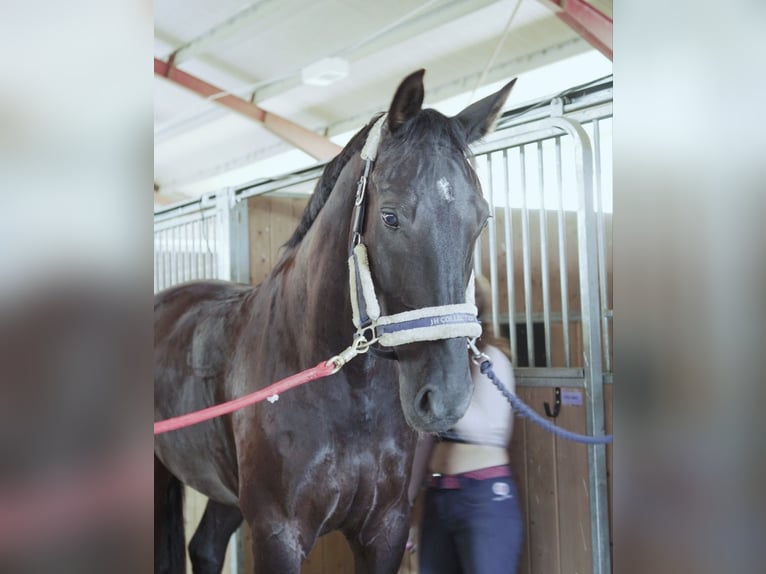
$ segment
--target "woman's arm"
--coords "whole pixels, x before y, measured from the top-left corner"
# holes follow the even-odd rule
[[[434,439],[433,435],[427,434],[419,434],[415,452],[408,490],[408,496],[410,504],[413,504],[425,477],[427,473],[429,460],[434,443]]]

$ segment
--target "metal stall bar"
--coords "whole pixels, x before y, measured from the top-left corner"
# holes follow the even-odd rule
[[[563,194],[561,152],[561,139],[559,135],[555,139],[555,165],[556,183],[558,195],[558,206],[557,215],[560,279],[561,301],[561,314],[565,363],[565,367],[571,367],[571,361],[569,323],[568,292],[567,238],[567,234]]]
[[[207,273],[206,278],[215,278],[217,273],[216,264],[216,258],[215,251],[216,247],[215,238],[215,219],[209,217],[205,219],[205,225],[207,237],[207,258],[208,256]]]
[[[199,248],[198,252],[199,258],[199,272],[198,276],[201,280],[206,277],[207,252],[205,238],[206,237],[205,222],[204,218],[200,218],[199,222],[197,226],[198,232]]]
[[[206,225],[209,245],[208,249],[209,265],[208,278],[217,278],[217,256],[216,249],[217,251],[216,234],[216,216],[206,218]]]
[[[193,280],[196,278],[193,267],[194,261],[193,235],[194,227],[194,223],[189,223],[186,227],[186,241],[187,263],[187,271],[189,280]]]
[[[183,283],[186,279],[185,270],[185,255],[183,247],[184,241],[184,225],[180,225],[176,228],[177,234],[175,249],[178,255],[177,259],[178,267],[178,275],[179,283]]]
[[[597,225],[597,235],[599,282],[600,293],[603,349],[605,372],[612,372],[611,361],[609,326],[609,307],[607,284],[604,217],[602,195],[601,160],[601,149],[600,126],[599,119],[592,122],[593,128],[593,137],[595,168],[595,182]]]
[[[172,259],[169,229],[165,229],[160,232],[163,240],[163,251],[164,255],[163,260],[164,260],[163,267],[164,271],[163,276],[163,281],[162,290],[172,284]]]
[[[165,260],[164,239],[162,233],[155,233],[155,241],[157,246],[156,259],[157,270],[156,281],[156,291],[159,291],[163,289],[165,282],[164,278],[165,268]]]
[[[180,283],[182,283],[189,280],[186,271],[186,224],[184,223],[178,226],[178,244],[176,248],[178,251],[178,262]]]
[[[224,279],[228,279],[228,270],[219,268],[219,262],[222,258],[222,254],[218,251],[226,251],[226,256],[228,260],[228,246],[225,242],[221,243],[221,239],[219,229],[222,224],[221,222],[223,218],[221,213],[219,211],[216,216],[211,219],[210,224],[211,222],[213,240],[212,259],[212,273],[211,278]]]
[[[247,220],[246,205],[243,201],[236,209],[221,200],[215,209],[210,209],[180,212],[175,218],[164,212],[155,222],[155,243],[157,255],[156,280],[156,287],[160,290],[182,282],[198,279],[227,279],[231,276],[233,266],[248,267],[243,262],[247,254]],[[236,236],[237,250],[228,253],[233,241],[232,236]],[[226,197],[219,193],[216,198]],[[239,262],[234,261],[235,253]]]
[[[503,152],[504,179],[505,189],[505,225],[504,225],[506,248],[507,301],[509,330],[509,336],[511,348],[511,356],[515,362],[518,355],[518,348],[516,331],[515,326],[515,283],[514,258],[513,229],[510,190],[510,170],[508,152],[507,147]]]
[[[178,255],[177,259],[178,267],[178,278],[180,284],[186,281],[186,276],[185,263],[186,257],[184,249],[184,224],[181,224],[176,227],[177,235],[177,239],[175,247],[175,250]]]
[[[488,221],[488,229],[489,235],[488,239],[489,259],[490,276],[491,306],[493,331],[496,335],[500,333],[499,320],[499,311],[497,281],[497,246],[495,213],[494,200],[494,194],[492,153],[486,155],[486,178],[488,190],[488,199],[490,207],[490,217]]]
[[[154,293],[158,292],[159,281],[158,276],[159,271],[158,254],[158,241],[157,234],[156,231],[153,235],[153,262],[154,266],[153,285]]]
[[[162,259],[163,255],[162,248],[161,236],[156,230],[154,233],[154,248],[155,270],[155,293],[161,290],[162,286],[162,270],[163,272]]]
[[[212,253],[210,247],[210,233],[209,218],[203,218],[201,222],[203,232],[204,246],[204,265],[203,278],[208,278],[211,276],[212,268]]]
[[[519,146],[520,160],[520,187],[522,199],[522,211],[521,215],[522,235],[523,277],[524,281],[525,305],[525,317],[528,361],[530,367],[535,367],[535,357],[532,314],[532,292],[529,227],[529,215],[527,201],[526,165],[525,145]]]
[[[171,264],[172,260],[170,252],[170,247],[169,234],[167,230],[162,230],[160,234],[162,238],[163,248],[163,273],[162,275],[163,281],[160,289],[166,289],[171,283],[171,270],[172,272]]]
[[[196,280],[200,277],[199,270],[200,267],[199,262],[199,249],[198,244],[199,224],[196,222],[191,222],[189,229],[190,233],[189,245],[190,257],[190,271],[192,279]]]
[[[202,238],[202,219],[199,223],[194,225],[194,232],[195,240],[194,244],[195,264],[195,277],[200,278],[203,276],[204,264],[204,254]]]
[[[184,227],[184,275],[187,281],[191,281],[194,277],[191,266],[192,262],[192,254],[194,253],[191,248],[191,235],[194,225],[188,222]]]
[[[545,207],[545,199],[543,145],[542,141],[538,141],[536,145],[538,165],[538,184],[540,203],[539,213],[541,262],[542,296],[544,330],[545,352],[546,367],[552,366],[551,353],[551,331],[550,298],[548,254],[547,248],[548,242],[547,219],[547,213]]]
[[[250,253],[249,230],[249,217],[248,202],[236,197],[232,190],[232,203],[229,208],[229,221],[228,248],[230,255],[230,261],[229,276],[230,280],[244,284],[250,284]]]
[[[166,232],[168,240],[168,251],[170,255],[170,267],[169,282],[168,286],[173,285],[178,283],[177,272],[177,256],[175,248],[176,243],[175,240],[175,233],[176,227],[171,227]]]
[[[176,258],[176,273],[177,283],[181,283],[184,281],[183,264],[182,237],[182,226],[176,226],[174,229],[174,243],[173,248]]]
[[[589,435],[600,436],[605,435],[603,383],[598,286],[597,255],[596,239],[592,231],[597,227],[593,202],[593,154],[588,136],[579,122],[560,116],[551,116],[549,123],[572,136],[576,155],[576,177],[578,189],[578,209],[577,213],[581,315],[585,369],[586,421]],[[595,445],[588,448],[591,525],[594,574],[610,574],[608,495],[606,469],[606,445]]]
[[[230,235],[231,231],[230,211],[234,198],[230,190],[224,192],[216,195],[217,210],[215,218],[213,218],[214,230],[214,238],[216,266],[214,267],[215,277],[222,279],[229,279],[231,268],[231,251],[228,239]]]

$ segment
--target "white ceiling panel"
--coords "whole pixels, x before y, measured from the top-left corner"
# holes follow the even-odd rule
[[[545,65],[592,49],[539,0],[514,0],[254,0],[155,0],[155,57],[165,62],[175,52],[179,69],[311,130],[332,135],[359,128],[373,112],[386,108],[400,79],[420,67],[426,68],[427,104],[472,91],[477,87],[520,75]],[[155,79],[155,178],[161,193],[197,195],[225,182],[237,183],[236,178],[268,171],[256,167],[271,157],[277,166],[314,161],[301,151],[286,153],[293,148],[252,120],[247,119],[162,78]],[[300,84],[300,69],[327,56],[341,56],[349,61],[349,76],[325,88]],[[611,14],[610,0],[593,3]]]

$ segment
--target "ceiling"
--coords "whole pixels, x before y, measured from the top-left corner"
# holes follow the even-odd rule
[[[216,98],[229,93],[343,145],[345,134],[362,126],[374,112],[386,109],[399,80],[417,68],[426,68],[426,106],[591,50],[591,46],[557,16],[544,1],[532,0],[258,0],[155,0],[155,59],[166,63],[172,56],[174,68],[201,79],[224,91],[206,99],[163,77],[155,75],[155,204],[167,204],[279,171],[281,166],[310,165],[318,160],[285,141],[254,120],[216,104]],[[338,57],[348,62],[348,76],[324,87],[302,84],[301,69],[327,57]],[[611,0],[589,2],[611,18]]]

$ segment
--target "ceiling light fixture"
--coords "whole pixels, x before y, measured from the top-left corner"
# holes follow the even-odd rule
[[[347,60],[335,57],[329,57],[320,60],[303,68],[301,72],[302,83],[306,85],[321,86],[327,86],[339,80],[346,78],[349,74],[349,64]]]

